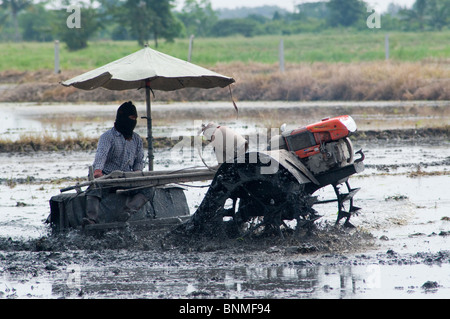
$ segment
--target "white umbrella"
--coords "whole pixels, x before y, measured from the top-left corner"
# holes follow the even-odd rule
[[[147,46],[146,47],[134,53],[98,68],[85,73],[63,82],[61,84],[65,86],[73,86],[80,89],[87,90],[92,90],[101,87],[112,90],[146,89],[147,123],[149,170],[153,170],[153,160],[152,125],[150,99],[150,90],[154,90],[171,91],[189,87],[204,88],[225,87],[235,82],[233,78],[224,76],[199,66],[165,54],[152,49]]]

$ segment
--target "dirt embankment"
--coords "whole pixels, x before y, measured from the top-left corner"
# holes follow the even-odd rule
[[[343,63],[331,64],[327,63],[297,64],[287,65],[285,72],[280,72],[277,65],[272,65],[252,63],[248,64],[241,63],[221,64],[214,67],[214,71],[233,77],[236,81],[232,86],[233,98],[238,101],[326,101],[405,100],[450,100],[450,68],[447,60],[436,62],[370,62],[349,64]],[[115,91],[101,89],[85,91],[70,87],[64,87],[60,83],[88,70],[66,70],[59,74],[54,74],[50,69],[26,72],[14,71],[0,71],[0,102],[107,102],[125,100],[143,101],[146,97],[141,90]],[[230,100],[229,88],[220,88],[207,90],[189,88],[170,92],[155,91],[155,101],[207,101]]]
[[[355,132],[350,138],[355,141],[386,142],[417,142],[432,141],[435,143],[439,143],[443,141],[450,141],[450,125],[440,127],[435,127],[411,129],[401,129],[379,130],[367,130]]]

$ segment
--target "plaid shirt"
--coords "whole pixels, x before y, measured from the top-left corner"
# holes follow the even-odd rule
[[[124,171],[139,171],[144,169],[144,160],[143,143],[141,138],[137,133],[133,133],[132,140],[126,140],[120,132],[118,132],[114,127],[101,135],[98,142],[97,150],[93,166],[94,170],[101,169],[104,174],[108,174],[115,170]]]

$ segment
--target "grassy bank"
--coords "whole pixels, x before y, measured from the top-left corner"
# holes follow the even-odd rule
[[[384,100],[450,100],[450,62],[438,61],[404,62],[369,61],[353,63],[287,63],[285,72],[280,72],[277,64],[250,63],[236,62],[218,64],[211,69],[232,77],[237,81],[232,87],[233,98],[237,101],[351,101]],[[140,90],[114,91],[99,89],[88,91],[81,90],[71,87],[64,87],[58,83],[80,74],[83,70],[69,70],[56,75],[47,69],[39,71],[0,71],[0,88],[5,88],[0,94],[0,102],[65,102],[69,103],[88,102],[113,102],[125,100],[144,101],[145,95]],[[187,89],[168,92],[155,91],[155,101],[230,101],[229,88],[205,89]]]
[[[270,64],[277,63],[279,41],[283,38],[286,63],[339,62],[356,62],[384,60],[384,46],[385,32],[379,30],[372,32],[354,32],[337,30],[315,34],[308,33],[286,36],[261,36],[249,38],[241,37],[213,38],[195,38],[192,58],[192,62],[203,66],[210,67],[219,63],[246,62]],[[421,61],[425,59],[450,59],[450,30],[442,32],[394,32],[389,34],[390,44],[390,58],[395,61]],[[90,42],[88,48],[74,52],[68,51],[63,43],[60,44],[60,64],[62,70],[80,69],[89,70],[134,52],[140,49],[135,41],[124,41],[118,42],[110,41]],[[44,69],[52,70],[54,66],[54,43],[27,43],[0,43],[0,71],[10,70],[27,71],[34,71]],[[187,58],[189,44],[187,39],[178,39],[171,43],[161,42],[158,50],[184,60]]]

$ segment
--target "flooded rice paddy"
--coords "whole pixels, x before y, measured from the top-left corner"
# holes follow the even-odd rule
[[[356,149],[362,148],[366,156],[366,170],[350,179],[351,187],[362,187],[355,197],[355,205],[363,208],[360,214],[352,218],[355,230],[331,230],[337,213],[333,203],[314,208],[322,214],[315,239],[327,246],[310,239],[304,242],[276,239],[255,244],[229,241],[191,248],[161,247],[150,239],[145,247],[138,235],[113,233],[102,239],[87,237],[84,249],[67,245],[51,246],[48,226],[44,222],[49,213],[49,199],[65,187],[86,176],[96,151],[0,153],[1,184],[0,189],[0,298],[270,298],[289,299],[318,298],[450,298],[450,154],[449,139],[435,141],[432,137],[425,141],[415,142],[364,140],[354,142]],[[360,130],[426,127],[449,125],[449,105],[444,102],[374,103],[269,103],[238,103],[238,115],[230,103],[189,103],[157,104],[153,105],[154,135],[176,138],[197,135],[198,123],[215,121],[246,134],[287,123],[288,127],[309,124],[327,116],[350,114],[355,118]],[[55,136],[98,136],[113,123],[116,105],[60,105],[0,104],[2,138],[17,139],[25,135],[45,134]],[[172,149],[156,149],[155,170],[203,166],[195,150],[189,150],[180,154]],[[208,188],[188,187],[184,190],[192,214]],[[102,240],[132,242],[127,248],[103,247]],[[334,190],[326,188],[314,194],[324,199],[332,198]],[[146,137],[145,120],[140,119],[138,133]],[[66,234],[68,243],[80,234]],[[213,161],[205,149],[205,160]],[[202,186],[208,182],[198,182],[189,185]],[[143,104],[137,109],[143,116]]]

